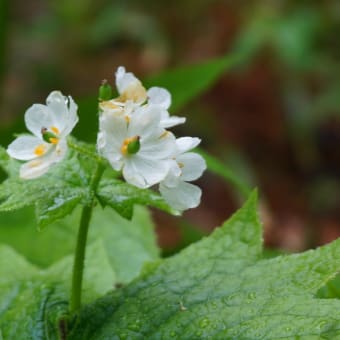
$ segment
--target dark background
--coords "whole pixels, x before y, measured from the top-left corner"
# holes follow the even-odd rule
[[[187,117],[186,125],[176,129],[177,135],[199,136],[202,140],[202,148],[219,158],[249,186],[258,187],[261,198],[261,216],[266,229],[265,241],[268,247],[298,251],[328,242],[340,235],[340,62],[340,1],[240,1],[180,0],[163,2],[154,0],[133,1],[79,0],[20,1],[0,1],[0,144],[6,146],[13,138],[13,134],[24,131],[23,114],[31,104],[44,101],[50,91],[58,89],[65,94],[71,94],[80,105],[80,122],[74,134],[88,141],[96,141],[92,123],[97,119],[94,98],[101,80],[106,78],[113,82],[114,72],[119,65],[123,65],[142,79],[178,67],[202,62],[218,57],[239,55],[243,61],[224,72],[204,93],[173,113]],[[239,193],[231,185],[208,171],[198,183],[204,189],[201,207],[184,213],[184,219],[172,217],[159,212],[153,212],[158,227],[160,244],[168,251],[192,241],[221,223],[235,211],[241,202]]]

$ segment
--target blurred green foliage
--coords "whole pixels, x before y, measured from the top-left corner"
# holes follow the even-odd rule
[[[0,56],[0,76],[5,86],[0,92],[0,113],[5,118],[0,127],[0,145],[7,146],[14,134],[25,130],[22,118],[24,111],[34,102],[43,101],[49,91],[58,88],[66,94],[72,94],[79,104],[80,122],[75,132],[78,137],[93,143],[96,139],[97,111],[96,90],[102,78],[113,80],[113,72],[121,63],[145,81],[146,86],[157,85],[167,87],[173,94],[172,113],[187,116],[192,133],[202,137],[202,147],[220,157],[231,173],[222,175],[238,187],[256,185],[260,187],[264,197],[277,209],[285,201],[284,213],[290,209],[323,216],[330,214],[335,218],[340,229],[338,210],[340,202],[336,191],[339,186],[340,160],[337,150],[340,140],[340,95],[340,46],[338,35],[340,28],[340,6],[338,1],[256,1],[242,2],[215,0],[195,0],[174,1],[165,5],[154,0],[111,1],[107,0],[69,2],[52,0],[38,4],[22,4],[17,11],[17,2],[2,1],[0,13],[0,48],[8,48]],[[294,206],[290,197],[295,194],[289,191],[282,201],[273,196],[273,192],[283,193],[287,177],[303,197],[303,208]],[[236,156],[243,161],[231,168]]]
[[[8,40],[7,42],[8,21],[9,17],[8,16],[8,4],[7,0],[4,0],[0,1],[0,104],[2,99],[3,93],[2,88],[4,80],[4,75],[6,67],[6,60],[7,46]]]

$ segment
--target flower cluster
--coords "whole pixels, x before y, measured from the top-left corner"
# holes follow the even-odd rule
[[[168,110],[171,103],[171,95],[165,88],[153,87],[147,90],[143,86],[133,73],[126,72],[124,67],[119,67],[116,73],[116,85],[119,96],[116,98],[100,102],[100,121],[97,147],[99,152],[107,159],[115,170],[121,170],[124,178],[129,183],[141,188],[147,188],[159,183],[159,190],[166,201],[175,209],[180,211],[197,206],[200,202],[201,192],[200,188],[188,182],[198,179],[206,168],[205,160],[199,155],[189,151],[200,143],[200,139],[188,137],[176,139],[173,133],[166,129],[185,122],[185,118],[170,116]]]
[[[197,154],[190,151],[200,143],[200,138],[185,137],[177,138],[167,129],[185,122],[185,118],[170,115],[168,110],[171,104],[171,95],[165,88],[153,87],[146,90],[133,73],[126,72],[124,67],[119,67],[116,73],[116,85],[118,92],[118,97],[112,99],[111,92],[105,99],[100,101],[99,131],[97,141],[97,148],[99,153],[106,158],[115,170],[120,171],[127,182],[139,188],[148,188],[158,184],[161,195],[176,210],[181,211],[198,206],[201,195],[201,189],[189,182],[199,179],[206,167],[204,159]],[[14,140],[8,147],[7,151],[10,156],[18,160],[27,161],[20,167],[20,177],[26,179],[36,178],[46,173],[54,163],[60,162],[65,156],[67,151],[67,137],[71,132],[78,121],[77,106],[71,97],[64,97],[59,91],[54,91],[47,98],[46,105],[35,104],[28,109],[25,114],[25,122],[28,129],[33,135],[23,135]]]

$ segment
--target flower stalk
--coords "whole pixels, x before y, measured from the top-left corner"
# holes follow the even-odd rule
[[[80,309],[81,305],[82,282],[83,280],[84,264],[88,231],[93,209],[94,203],[95,193],[103,173],[105,169],[104,165],[99,162],[98,161],[96,170],[91,180],[89,188],[91,192],[91,198],[87,205],[84,206],[82,211],[78,233],[73,268],[72,282],[70,304],[70,313],[76,313]]]

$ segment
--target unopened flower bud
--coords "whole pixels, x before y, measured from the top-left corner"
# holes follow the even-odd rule
[[[111,99],[112,99],[112,87],[108,84],[107,80],[103,80],[101,85],[99,88],[99,101],[107,101]]]
[[[128,154],[136,154],[140,149],[140,137],[138,136],[136,136],[129,142],[127,146],[127,150]]]

